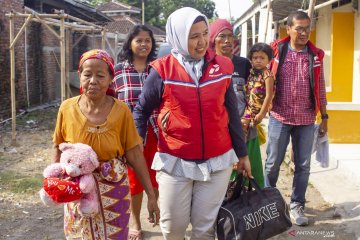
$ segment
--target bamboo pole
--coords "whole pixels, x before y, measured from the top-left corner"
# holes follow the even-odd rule
[[[14,45],[11,44],[14,42],[14,30],[15,32],[14,26],[15,28],[14,21],[14,15],[12,12],[10,15],[10,30],[9,28],[10,34],[10,46],[13,45],[10,49],[10,63],[11,67],[10,76],[11,94],[12,124],[12,138],[11,145],[16,145],[16,105],[15,84],[15,52]]]
[[[72,20],[76,22],[84,23],[86,25],[95,27],[99,27],[98,25],[91,23],[79,18],[72,16],[68,14],[64,14],[63,10],[54,10],[54,14],[55,13],[62,15],[65,18]]]
[[[70,98],[72,94],[71,95],[70,80],[70,47],[71,49],[70,43],[71,29],[67,29],[65,33],[66,39],[65,44],[66,52],[65,57],[66,55],[66,63],[65,67],[66,79],[66,97],[69,98]]]
[[[91,36],[92,37],[91,40],[92,48],[95,48],[95,33],[96,32],[92,31]]]
[[[115,37],[115,41],[114,52],[115,52],[114,56],[115,64],[117,64],[118,60],[117,61],[118,57],[117,59],[118,51],[118,35],[117,31]]]
[[[98,26],[96,29],[94,26],[91,26],[85,25],[70,23],[72,22],[64,22],[65,26],[68,28],[85,30],[89,31],[95,28],[97,31],[101,31],[102,29],[103,28]],[[61,21],[56,19],[44,18],[43,20],[47,22],[52,23],[51,25],[57,26],[60,27],[61,25]]]
[[[77,45],[78,45],[81,40],[86,36],[85,33],[81,33],[83,34],[72,44],[71,50],[72,49]]]
[[[18,39],[25,29],[26,26],[28,25],[32,18],[32,15],[31,15],[29,16],[28,16],[25,22],[22,26],[18,33],[15,37],[11,43],[10,48],[13,48]]]
[[[105,38],[106,29],[102,27],[71,16],[61,11],[55,14],[40,14],[26,7],[25,6],[25,11],[30,12],[30,14],[19,13],[12,11],[4,15],[10,18],[9,25],[10,25],[9,32],[10,69],[10,83],[11,91],[10,89],[11,98],[12,132],[12,137],[11,144],[15,146],[16,144],[16,102],[15,65],[15,45],[21,35],[31,21],[39,22],[45,25],[51,33],[55,35],[60,40],[61,54],[61,61],[60,65],[61,73],[61,101],[64,101],[66,96],[65,92],[66,88],[65,83],[65,69],[66,53],[65,28],[75,29],[79,31],[87,32],[91,32],[94,40],[94,32],[101,32],[103,37],[102,42],[103,47],[105,48]],[[17,17],[27,18],[15,37],[15,24],[14,22]],[[72,23],[65,23],[65,17],[78,23],[82,23],[83,25]],[[54,25],[60,28],[60,35],[49,26]],[[53,19],[55,18],[60,18],[60,20]]]
[[[87,27],[90,32],[93,27],[98,29],[99,32],[103,28],[97,25],[83,20],[72,16],[67,14],[63,14],[63,16],[60,15],[61,11],[57,10],[54,11],[57,13],[51,14],[41,14],[33,10],[26,7],[25,6],[25,11],[30,12],[32,12],[30,14],[16,13],[15,17],[26,17],[30,15],[36,16],[42,20],[49,21],[51,21],[55,23],[59,23],[56,26],[60,27],[61,23],[61,21],[55,19],[61,19],[61,17],[62,17],[75,21],[75,22],[85,24],[83,25],[69,23],[65,23],[66,26],[73,27]],[[4,15],[9,16],[9,13]]]
[[[142,25],[146,24],[145,23],[145,5],[144,0],[142,0]]]
[[[229,18],[229,22],[232,23],[232,19],[231,8],[230,0],[228,0],[228,6]]]
[[[316,0],[310,0],[309,4],[308,15],[310,19],[311,23],[310,29],[313,29],[314,23],[313,19],[315,4],[316,4]]]
[[[61,20],[46,18],[40,18],[38,15],[37,18],[39,21],[40,22],[45,22],[49,25],[59,27],[61,26]],[[87,28],[88,28],[88,26],[80,25],[73,25],[75,24],[65,22],[64,25],[69,28],[73,28],[74,26],[79,27],[83,26]]]
[[[40,18],[59,18],[61,17],[57,14],[39,14],[34,11],[32,11],[32,13],[27,14],[15,12],[14,13],[13,17],[28,17],[28,16],[33,14],[38,15],[39,15]],[[6,16],[10,16],[10,14],[5,14]]]
[[[27,31],[27,27],[25,27],[24,32],[24,53],[25,71],[25,79],[27,103],[27,107],[29,108],[30,107],[30,103],[29,86],[29,79],[28,74],[29,76],[28,69],[28,48]]]
[[[65,72],[65,34],[64,17],[61,18],[60,35],[60,43],[61,61],[60,59],[61,67],[61,102],[62,102],[66,99],[66,95]]]
[[[102,38],[101,49],[105,50],[106,48],[106,38],[105,40],[106,36],[106,32],[105,29],[103,29],[102,34]]]
[[[41,19],[36,15],[35,14],[36,19],[33,19],[38,22],[39,22],[45,26],[50,32],[60,40],[61,38],[57,32],[49,26],[47,22]]]
[[[108,45],[110,52],[114,55],[115,55],[114,50],[114,49],[109,41],[107,37],[106,36],[105,40]],[[105,48],[104,49],[105,51]]]

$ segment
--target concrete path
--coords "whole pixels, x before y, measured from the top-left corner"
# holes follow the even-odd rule
[[[313,159],[311,168],[310,183],[320,192],[322,197],[336,208],[336,213],[343,219],[342,224],[346,225],[349,231],[354,232],[357,239],[360,239],[360,144],[330,144],[329,148],[330,156],[330,166],[327,168],[321,168]]]
[[[360,187],[356,179],[352,174],[355,173],[359,176],[360,165],[353,164],[353,170],[348,170],[342,162],[335,164],[334,160],[334,156],[339,155],[343,156],[347,159],[353,159],[355,155],[356,151],[360,150],[360,146],[351,146],[336,146],[330,145],[330,151],[332,158],[329,168],[321,168],[312,161],[312,166],[309,185],[306,196],[307,201],[306,212],[310,222],[309,226],[305,227],[294,226],[288,231],[270,239],[274,240],[293,239],[299,240],[306,239],[322,239],[325,237],[332,239],[347,240],[360,240]],[[289,202],[291,191],[291,186],[293,175],[288,165],[283,164],[278,183],[278,187],[287,202]],[[159,226],[153,227],[147,222],[146,197],[143,202],[142,215],[141,215],[144,233],[144,239],[157,240],[163,239],[161,233]],[[265,147],[263,145],[262,150],[263,161],[266,158]],[[190,239],[190,227],[187,232],[187,239]],[[298,236],[289,235],[295,232]],[[331,235],[320,235],[323,233]]]

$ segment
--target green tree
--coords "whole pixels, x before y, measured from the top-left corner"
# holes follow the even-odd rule
[[[111,0],[87,0],[86,2],[92,6],[95,7],[101,4],[111,2]]]
[[[161,8],[162,6],[162,10],[163,16],[162,14],[163,19],[167,19],[170,14],[177,9],[181,8],[182,7],[192,7],[198,10],[205,15],[210,19],[217,15],[215,11],[215,3],[211,0],[199,0],[195,1],[191,0],[161,0],[159,1]]]
[[[159,27],[163,29],[165,28],[166,20],[171,13],[177,9],[184,7],[191,7],[195,8],[201,12],[205,15],[210,19],[211,19],[218,14],[215,11],[215,3],[211,0],[158,0],[144,0],[145,6],[145,21],[151,25]],[[124,3],[138,8],[142,9],[142,0],[119,0],[118,2]],[[88,3],[94,6],[111,1],[112,0],[87,0]],[[137,17],[141,18],[141,14]],[[186,16],[183,17],[186,18]]]
[[[159,27],[162,27],[162,23],[160,19],[161,11],[161,7],[159,7],[159,4],[158,0],[144,0],[145,6],[145,22],[146,22],[151,25]],[[121,0],[117,2],[120,2],[125,3],[132,6],[142,9],[142,0]],[[141,18],[141,15],[138,17]]]

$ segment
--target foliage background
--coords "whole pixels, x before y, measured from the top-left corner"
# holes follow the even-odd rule
[[[149,24],[163,29],[165,28],[166,20],[171,13],[177,9],[184,7],[192,7],[197,9],[204,14],[210,19],[217,17],[217,13],[215,11],[215,3],[211,0],[199,0],[195,1],[191,0],[144,0],[145,8],[145,21]],[[118,2],[123,3],[142,9],[142,0],[123,0]],[[91,5],[95,7],[102,4],[112,1],[110,0],[88,0],[87,2]],[[137,17],[141,18],[141,15]]]

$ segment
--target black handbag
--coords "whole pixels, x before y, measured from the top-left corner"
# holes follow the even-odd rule
[[[231,193],[231,197],[228,190],[226,199],[220,209],[217,218],[217,223],[216,230],[218,240],[245,240],[266,239],[279,234],[289,229],[292,225],[289,214],[289,210],[288,206],[277,188],[267,188],[261,189],[255,181],[250,179],[248,188],[244,187],[242,181],[243,178],[240,174],[233,183],[229,185],[228,189]]]

